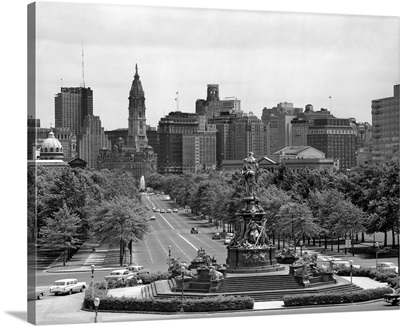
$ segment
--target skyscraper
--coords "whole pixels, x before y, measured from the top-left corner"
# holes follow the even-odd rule
[[[104,128],[101,126],[101,122],[100,117],[91,115],[85,117],[83,129],[81,134],[79,138],[79,148],[80,158],[87,162],[88,167],[96,168],[99,157],[100,150],[106,149],[111,151],[111,143],[108,139],[104,132]]]
[[[373,100],[371,105],[372,111],[372,162],[387,162],[393,160],[400,160],[400,155],[399,151],[400,143],[399,119],[400,113],[400,84],[394,85],[394,95],[390,97]]]
[[[307,144],[321,151],[326,154],[326,158],[331,158],[339,161],[340,169],[344,170],[352,168],[356,166],[356,132],[350,124],[350,119],[330,118],[326,118],[322,119],[315,119],[313,125],[309,127],[309,133],[307,136]]]
[[[55,127],[69,127],[71,132],[76,135],[80,134],[83,126],[85,117],[89,115],[93,115],[93,92],[90,88],[80,87],[62,87],[61,92],[55,95]]]

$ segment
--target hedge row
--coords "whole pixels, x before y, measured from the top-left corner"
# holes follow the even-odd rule
[[[130,279],[126,281],[116,280],[111,280],[100,282],[102,283],[98,286],[101,288],[115,289],[116,288],[130,287],[135,286],[139,284],[150,284],[156,281],[160,280],[164,280],[168,279],[168,272],[164,272],[164,273],[159,272],[157,273],[144,274]]]
[[[140,311],[163,312],[179,312],[183,306],[184,312],[203,312],[216,311],[253,309],[254,305],[254,301],[252,298],[245,296],[240,297],[236,296],[220,296],[198,299],[192,299],[186,298],[182,301],[179,297],[160,299],[162,298],[136,298],[118,297],[107,296],[107,291],[103,289],[95,289],[95,295],[93,296],[100,298],[99,310],[116,311]],[[92,289],[88,288],[85,292],[85,296],[83,304],[83,308],[88,309],[93,309]]]
[[[370,268],[353,268],[352,271],[352,276],[368,277],[377,281],[382,282],[388,282],[392,287],[396,287],[397,285],[397,274],[394,272],[389,271],[385,272],[381,272]],[[337,271],[337,275],[342,276],[350,276],[350,268],[348,267],[340,267]]]
[[[373,300],[383,298],[384,294],[393,292],[391,288],[385,287],[386,288],[381,288],[361,290],[355,291],[353,293],[349,292],[337,293],[326,293],[306,294],[290,295],[284,296],[283,300],[285,306],[300,306],[313,305],[336,304],[340,304],[354,302],[359,302]]]

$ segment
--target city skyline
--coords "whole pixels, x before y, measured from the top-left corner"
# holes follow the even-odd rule
[[[63,3],[37,3],[36,47],[37,51],[37,104],[36,117],[40,119],[42,127],[54,126],[54,96],[63,87],[76,87],[82,84],[82,48],[84,52],[84,84],[93,90],[93,114],[100,117],[105,130],[128,127],[128,96],[137,63],[146,98],[146,116],[148,125],[157,126],[160,119],[169,113],[178,109],[176,98],[179,91],[179,111],[194,113],[196,100],[206,98],[207,84],[219,84],[221,99],[234,96],[240,100],[242,109],[245,113],[253,112],[260,119],[263,107],[271,108],[282,102],[291,102],[296,107],[304,108],[306,104],[313,104],[315,111],[325,107],[338,118],[355,118],[359,122],[371,122],[371,100],[391,96],[393,85],[398,83],[398,17],[299,13],[155,7],[122,5]]]

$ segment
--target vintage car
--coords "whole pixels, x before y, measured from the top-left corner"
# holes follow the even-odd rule
[[[385,301],[392,304],[393,305],[399,305],[400,299],[400,287],[393,292],[394,293],[385,294],[384,297],[384,301]]]
[[[378,271],[383,272],[389,271],[392,272],[398,273],[398,268],[394,263],[390,262],[379,262],[377,265],[377,267],[373,266],[372,268],[376,268]]]
[[[64,294],[71,294],[74,292],[82,292],[86,287],[86,282],[80,282],[79,283],[77,279],[62,279],[54,282],[54,283],[50,288],[49,292],[55,294],[53,295]]]
[[[119,270],[115,270],[113,271],[108,275],[104,277],[106,281],[112,281],[110,280],[120,281],[124,282],[136,276],[137,275],[127,269],[121,269]]]
[[[150,218],[150,220],[156,220],[155,216],[153,214]]]
[[[135,275],[133,276],[147,275],[149,274],[149,270],[145,269],[143,266],[131,264],[127,266],[127,270],[128,270]]]
[[[212,235],[212,239],[221,239],[221,237],[220,233],[217,232]]]
[[[171,211],[174,213],[178,213],[178,209],[175,208]]]
[[[160,212],[160,209],[157,208],[153,208],[153,212]]]
[[[29,300],[39,300],[44,296],[45,290],[38,289],[32,288],[28,288],[28,293],[27,291],[28,299]]]
[[[161,213],[165,213],[165,210],[164,209],[160,209],[159,213],[160,212]]]
[[[167,209],[166,212],[167,213],[171,213],[173,211],[171,209]]]
[[[190,234],[198,234],[198,229],[196,227],[192,227],[190,232],[192,233]]]
[[[234,235],[233,233],[226,233],[224,242],[225,244],[229,244],[231,241]]]
[[[329,260],[330,266],[333,270],[336,270],[342,267],[349,268],[350,268],[351,264],[350,261],[346,260],[342,260],[334,258],[335,259]],[[355,268],[361,268],[361,266],[359,265],[353,264],[352,267]]]

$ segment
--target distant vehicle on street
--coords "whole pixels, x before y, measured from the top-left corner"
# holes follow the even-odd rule
[[[155,216],[153,214],[150,218],[150,220],[156,220]]]
[[[54,295],[63,294],[71,294],[74,292],[82,292],[86,287],[86,282],[80,282],[79,283],[77,279],[62,279],[54,282],[54,283],[50,288],[50,293],[54,293]]]
[[[171,209],[167,209],[166,212],[167,213],[171,213],[173,211]]]
[[[393,306],[396,305],[400,305],[400,287],[393,292],[394,293],[384,294],[384,301],[385,301],[392,304]]]
[[[370,268],[376,269],[381,272],[391,271],[397,273],[398,273],[398,266],[391,262],[380,262],[376,265],[378,266],[373,266]]]
[[[231,241],[234,235],[233,233],[226,233],[224,242],[225,244],[229,244]]]
[[[191,230],[191,234],[198,234],[198,229],[196,227],[192,227]]]
[[[33,288],[28,288],[28,293],[27,291],[28,299],[29,300],[39,300],[43,298],[44,296],[45,291],[44,290],[40,290]]]
[[[144,275],[148,275],[150,273],[149,270],[145,269],[143,266],[131,264],[132,265],[127,266],[127,270],[134,274],[136,276]]]
[[[221,237],[220,233],[217,232],[212,235],[212,239],[221,239]]]
[[[119,280],[123,282],[124,282],[136,276],[137,275],[127,269],[123,269],[119,270],[115,270],[113,271],[108,275],[104,277],[106,281],[113,280],[117,281]]]
[[[351,264],[350,261],[346,260],[335,259],[331,260],[330,261],[331,268],[335,270],[340,268],[341,267],[345,267],[350,268]],[[353,264],[352,267],[355,268],[362,268],[360,267],[362,266]]]
[[[159,212],[161,213],[165,213],[165,210],[164,209],[160,209]]]
[[[160,212],[160,209],[157,208],[153,208],[153,212]]]
[[[175,208],[171,211],[174,213],[178,213],[178,209]]]

